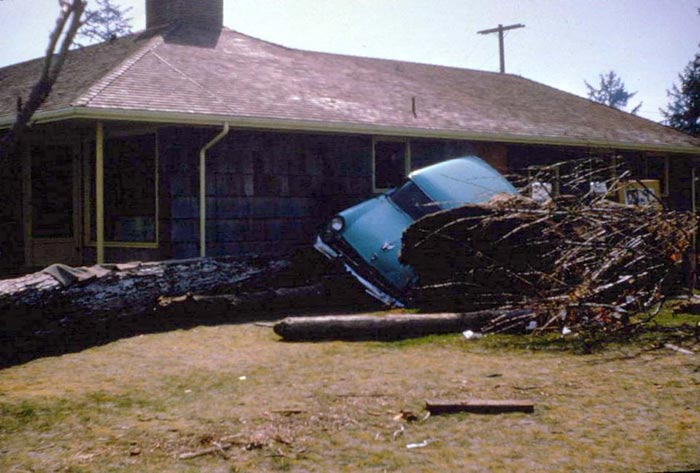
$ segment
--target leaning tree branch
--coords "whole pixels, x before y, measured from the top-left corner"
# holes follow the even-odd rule
[[[51,33],[45,55],[40,77],[33,87],[26,101],[19,104],[16,119],[11,130],[0,140],[0,162],[5,161],[10,154],[15,150],[21,136],[25,131],[33,115],[49,96],[65,62],[66,57],[78,31],[82,24],[81,20],[87,4],[86,0],[59,0],[60,10],[54,29]]]

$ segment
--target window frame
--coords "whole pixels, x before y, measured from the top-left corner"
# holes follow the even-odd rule
[[[404,165],[404,175],[402,179],[406,179],[411,171],[411,151],[410,140],[407,138],[383,136],[374,136],[372,139],[371,167],[372,175],[372,193],[384,193],[392,189],[394,187],[384,188],[376,187],[376,147],[377,143],[385,142],[402,143],[405,145]],[[396,187],[400,186],[403,182],[403,180],[398,183]]]
[[[160,159],[159,136],[157,129],[139,129],[126,132],[115,132],[105,135],[105,142],[110,138],[123,138],[131,136],[138,136],[151,135],[154,140],[154,157],[155,211],[154,215],[155,221],[155,240],[148,242],[134,242],[105,240],[104,248],[123,248],[156,249],[160,248],[160,197],[159,193],[160,183],[159,163]],[[83,241],[85,247],[97,247],[97,243],[92,234],[92,183],[94,179],[93,158],[91,152],[93,140],[86,140],[84,149],[83,188],[84,203],[83,216]]]

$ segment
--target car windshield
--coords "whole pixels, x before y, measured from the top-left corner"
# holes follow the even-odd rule
[[[416,184],[409,180],[389,195],[389,199],[408,215],[416,220],[426,215],[440,210],[436,203],[431,200]]]

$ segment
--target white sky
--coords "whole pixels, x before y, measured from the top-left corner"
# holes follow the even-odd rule
[[[475,31],[515,23],[524,23],[527,27],[506,33],[506,71],[585,97],[584,79],[597,85],[599,73],[614,69],[630,91],[639,91],[632,103],[644,102],[640,115],[656,121],[663,119],[658,109],[667,105],[666,91],[700,48],[700,0],[225,0],[225,26],[252,36],[294,48],[498,71],[498,35],[477,35]],[[41,56],[58,10],[58,0],[1,0],[0,5],[0,67]],[[120,5],[133,6],[134,30],[144,28],[144,0],[116,0]]]

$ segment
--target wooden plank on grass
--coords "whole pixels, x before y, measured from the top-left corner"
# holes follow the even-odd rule
[[[468,399],[464,400],[426,400],[426,408],[432,415],[460,412],[466,412],[482,414],[495,414],[517,412],[531,413],[534,412],[534,402],[527,400],[493,400]]]

